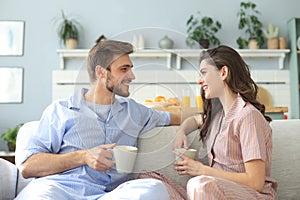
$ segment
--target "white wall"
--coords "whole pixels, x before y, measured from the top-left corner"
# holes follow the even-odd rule
[[[55,27],[53,24],[53,18],[59,15],[62,8],[67,14],[74,15],[79,22],[83,25],[80,34],[79,48],[90,48],[98,37],[103,34],[110,38],[115,38],[126,33],[134,30],[138,33],[143,33],[145,40],[147,46],[156,47],[158,42],[164,35],[163,33],[175,33],[184,36],[186,32],[185,24],[190,15],[200,11],[204,15],[212,16],[222,22],[223,27],[218,35],[222,43],[237,48],[236,39],[241,33],[237,27],[237,12],[239,8],[240,0],[233,0],[229,1],[219,0],[203,1],[205,0],[190,0],[186,1],[178,0],[166,0],[162,1],[154,0],[150,1],[128,0],[113,0],[107,1],[91,0],[87,1],[65,0],[64,1],[58,0],[44,1],[28,0],[24,1],[18,0],[0,0],[0,20],[25,20],[25,32],[24,55],[17,57],[0,57],[0,66],[9,66],[7,67],[19,66],[24,67],[24,92],[23,103],[19,104],[0,104],[0,133],[7,128],[12,127],[21,122],[32,120],[39,119],[43,110],[51,101],[52,88],[51,85],[51,79],[52,71],[59,69],[59,58],[55,50],[62,48],[58,41]],[[299,15],[300,2],[297,0],[268,0],[260,1],[256,0],[258,8],[261,12],[261,20],[266,28],[268,23],[273,23],[280,28],[280,36],[287,37],[287,26],[286,22],[291,18]],[[175,44],[174,48],[186,48],[183,40],[177,40]],[[156,34],[147,31],[147,27],[155,27],[162,31]],[[0,150],[7,147],[0,141]],[[72,67],[79,69],[82,67],[82,63]]]

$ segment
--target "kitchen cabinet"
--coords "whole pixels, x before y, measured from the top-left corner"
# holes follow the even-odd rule
[[[297,40],[300,36],[300,18],[293,18],[288,21],[289,38],[290,46],[289,62],[290,78],[290,87],[291,101],[290,118],[300,118],[300,94],[299,96],[300,90],[300,51],[297,46]]]

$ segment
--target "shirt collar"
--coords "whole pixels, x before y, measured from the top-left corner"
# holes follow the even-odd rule
[[[82,88],[82,89],[76,92],[69,98],[68,103],[68,107],[69,109],[78,110],[78,111],[80,110],[82,106],[86,106],[86,105],[85,101],[84,96],[88,91],[88,89],[84,88]],[[120,104],[123,104],[127,102],[125,98],[121,98],[116,96],[115,100],[112,107],[113,109],[112,108],[113,113],[117,113],[118,112],[122,109],[122,105]]]
[[[68,103],[68,108],[71,109],[80,110],[80,108],[82,105],[84,101],[85,103],[84,96],[86,94],[88,90],[89,89],[83,88],[82,89],[76,92],[69,98]]]
[[[225,120],[230,120],[236,117],[236,114],[242,111],[242,109],[246,106],[247,102],[244,101],[242,97],[238,93],[237,97],[231,106],[226,116],[225,115]]]

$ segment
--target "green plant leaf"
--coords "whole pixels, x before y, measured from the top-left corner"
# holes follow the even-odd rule
[[[79,29],[80,25],[78,21],[73,18],[66,16],[63,10],[61,12],[61,16],[59,17],[57,17],[55,21],[58,23],[57,28],[57,32],[60,40],[61,40],[64,44],[66,40],[70,38],[78,39],[79,35]]]
[[[7,142],[12,141],[14,144],[16,141],[17,135],[19,130],[22,125],[23,127],[23,123],[16,125],[13,129],[9,128],[8,127],[7,131],[1,134],[1,138],[5,141]]]
[[[243,30],[246,36],[247,40],[250,38],[255,38],[257,41],[260,47],[263,45],[264,41],[262,28],[263,26],[261,22],[258,17],[260,13],[256,8],[256,4],[250,1],[246,2],[241,2],[240,5],[240,9],[238,13],[238,18],[239,20],[238,25],[238,29]],[[245,39],[241,39],[241,37],[240,36],[237,40],[239,47],[245,47]]]
[[[186,41],[187,45],[192,47],[193,46],[201,40],[205,39],[209,39],[210,43],[217,45],[221,43],[220,42],[219,39],[214,35],[221,29],[222,25],[219,21],[214,21],[212,17],[205,16],[201,18],[200,16],[197,17],[193,15],[191,15],[186,24],[187,26],[187,31],[188,35]]]

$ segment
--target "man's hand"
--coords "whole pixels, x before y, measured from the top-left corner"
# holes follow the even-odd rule
[[[93,169],[100,171],[105,171],[114,166],[115,164],[112,160],[113,155],[112,154],[109,150],[114,148],[117,145],[115,144],[107,144],[105,145],[101,145],[93,148],[86,151],[85,157],[85,161],[88,166]]]

